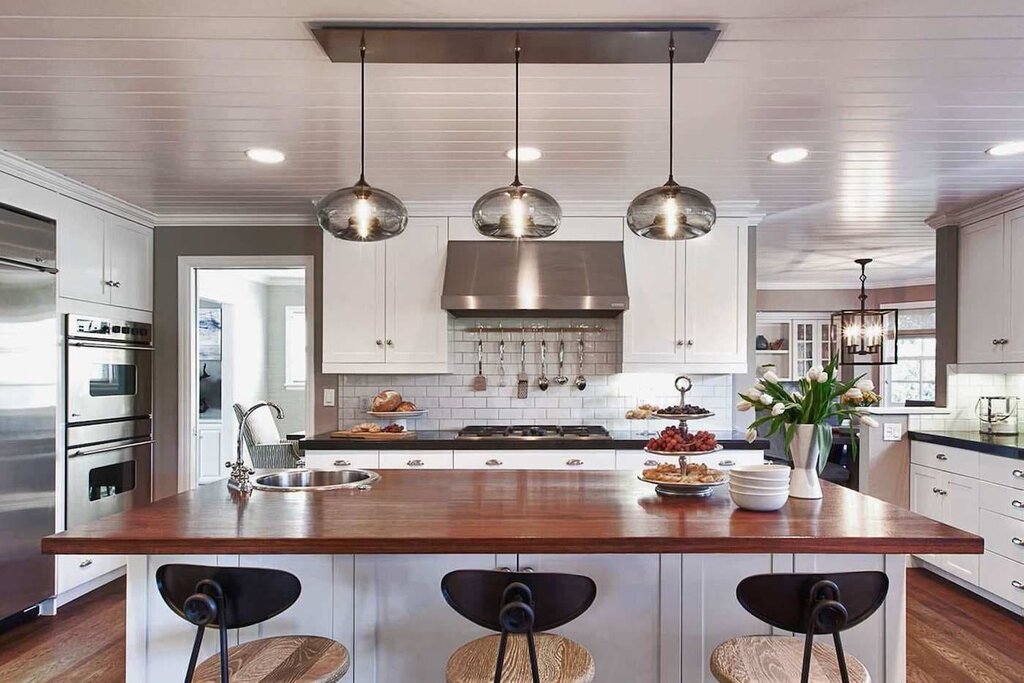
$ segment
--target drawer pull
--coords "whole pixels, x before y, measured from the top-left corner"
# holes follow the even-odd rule
[[[87,559],[79,563],[79,568],[86,568],[92,565],[93,561],[91,559]]]
[[[425,463],[420,459],[413,459],[408,461],[407,462],[407,466],[412,467],[422,467]]]
[[[647,467],[655,467],[659,465],[658,461],[651,459],[649,459],[644,462],[644,466]]]
[[[944,453],[940,453],[935,456],[937,460],[943,461],[948,460],[948,456]]]
[[[503,461],[496,459],[490,459],[485,462],[486,466],[494,467],[503,465]]]
[[[723,460],[718,463],[719,466],[724,467],[732,467],[736,465],[735,461],[731,460]]]
[[[347,460],[339,459],[334,462],[334,466],[339,467],[351,467],[351,462]]]
[[[1017,478],[1024,478],[1024,471],[1023,471],[1019,469],[1016,469],[1011,472],[1012,476],[1016,477]]]
[[[568,466],[582,466],[585,462],[582,460],[577,458],[568,459],[565,464]]]
[[[1020,509],[1024,509],[1024,501],[1014,499],[1011,503],[1011,505],[1015,508]]]
[[[1011,543],[1017,546],[1024,546],[1024,539],[1022,539],[1018,537],[1014,537],[1011,539]]]
[[[1024,590],[1024,583],[1018,580],[1013,580],[1010,582],[1011,586],[1019,590]]]

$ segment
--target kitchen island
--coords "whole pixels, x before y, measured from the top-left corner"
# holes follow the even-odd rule
[[[559,471],[384,471],[382,480],[369,491],[231,493],[219,482],[44,539],[44,552],[128,554],[127,681],[181,681],[194,630],[166,607],[155,588],[154,571],[167,562],[276,567],[294,572],[303,583],[303,594],[292,608],[268,622],[232,635],[236,642],[271,635],[302,633],[335,637],[351,650],[354,665],[345,681],[381,683],[442,680],[445,660],[456,647],[482,633],[444,604],[438,585],[443,574],[457,568],[511,568],[577,572],[591,576],[598,584],[598,599],[586,614],[562,630],[588,647],[595,656],[599,681],[650,683],[709,681],[708,654],[720,641],[738,634],[772,632],[737,605],[734,588],[741,578],[757,573],[873,569],[886,572],[891,582],[889,597],[880,612],[848,633],[847,650],[863,660],[876,681],[903,681],[905,669],[905,556],[910,553],[982,553],[982,539],[855,492],[825,484],[823,501],[792,500],[776,514],[737,510],[723,490],[706,499],[662,499],[630,472]],[[215,638],[205,644],[211,654]]]

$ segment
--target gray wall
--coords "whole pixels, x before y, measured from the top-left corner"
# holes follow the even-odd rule
[[[948,385],[947,366],[957,362],[958,346],[957,332],[958,322],[958,270],[959,226],[946,226],[936,229],[936,406],[948,406]]]
[[[314,255],[314,312],[321,309],[322,232],[316,227],[312,225],[289,227],[157,227],[154,232],[154,320],[156,348],[154,378],[154,426],[156,439],[153,470],[154,499],[177,493],[178,439],[178,349],[177,272],[179,256],[300,255]],[[314,337],[315,395],[320,397],[325,386],[336,387],[336,377],[329,384],[319,372],[321,365],[321,323],[315,314]],[[323,409],[317,400],[314,409],[314,420],[318,431],[334,427],[337,419],[335,409]]]

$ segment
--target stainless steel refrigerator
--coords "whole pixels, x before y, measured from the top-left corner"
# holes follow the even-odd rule
[[[56,227],[54,222],[0,206],[0,619],[19,613],[54,595],[54,559],[40,553],[41,538],[55,531],[56,411],[59,371],[59,340],[56,307]]]

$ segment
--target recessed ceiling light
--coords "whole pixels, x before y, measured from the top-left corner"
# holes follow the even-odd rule
[[[245,151],[245,155],[251,160],[259,163],[270,164],[276,164],[284,161],[285,157],[284,153],[278,150],[270,148],[250,148]]]
[[[519,161],[533,161],[542,157],[542,152],[538,148],[525,146],[519,146],[518,151]],[[513,148],[506,151],[506,157],[513,160],[516,158],[516,149]]]
[[[1015,141],[996,145],[986,150],[986,153],[992,156],[1009,156],[1019,154],[1024,152],[1024,141]]]
[[[769,160],[776,163],[787,164],[797,162],[803,160],[808,156],[809,152],[806,148],[798,147],[780,149],[775,151],[769,155]]]

